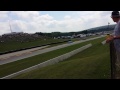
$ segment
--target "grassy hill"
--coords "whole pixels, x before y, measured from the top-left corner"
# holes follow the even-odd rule
[[[30,67],[45,61],[56,57],[60,55],[64,54],[76,49],[81,47],[91,42],[89,41],[90,42],[86,42],[77,44],[70,46],[60,49],[55,50],[50,52],[45,53],[31,57],[20,60],[13,62],[2,65],[0,65],[0,77],[1,77],[14,73],[19,71]]]
[[[109,46],[107,45],[102,45],[101,43],[104,39],[105,38],[101,38],[92,41],[87,42],[89,43],[90,42],[94,45],[92,47],[85,50],[77,54],[66,60],[53,65],[52,65],[38,69],[22,74],[15,77],[13,78],[16,79],[47,79],[109,79],[110,77],[110,63]]]

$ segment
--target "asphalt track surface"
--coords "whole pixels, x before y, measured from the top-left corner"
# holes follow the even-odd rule
[[[56,46],[47,48],[49,45],[47,46],[39,47],[31,49],[20,51],[12,53],[1,55],[0,56],[0,65],[1,65],[12,62],[23,59],[37,55],[41,54],[55,50],[66,47],[72,45],[84,42],[91,40],[92,40],[103,37],[105,36],[100,36],[98,37],[92,38],[84,40],[76,41],[72,43],[68,43]]]

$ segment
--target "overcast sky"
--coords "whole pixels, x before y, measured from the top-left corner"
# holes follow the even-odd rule
[[[44,32],[74,32],[83,30],[95,27],[101,26],[108,25],[108,21],[111,24],[115,24],[112,20],[110,16],[112,11],[0,11],[0,35],[11,32],[10,27],[11,24],[12,33],[13,32],[22,32],[27,33]],[[10,24],[9,23],[10,20]]]

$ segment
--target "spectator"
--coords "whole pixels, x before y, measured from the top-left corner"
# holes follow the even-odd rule
[[[111,17],[113,21],[117,23],[114,29],[114,31],[113,35],[112,35],[106,39],[107,44],[108,43],[112,41],[114,42],[115,50],[116,50],[116,54],[117,58],[116,62],[115,66],[116,64],[116,68],[119,73],[119,78],[120,76],[120,13],[118,11],[114,11],[111,13]]]

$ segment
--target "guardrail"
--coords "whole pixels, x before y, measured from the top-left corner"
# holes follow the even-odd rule
[[[18,75],[23,73],[28,72],[35,69],[44,67],[50,65],[57,63],[66,59],[84,50],[92,46],[92,44],[88,44],[86,45],[81,47],[68,53],[64,54],[54,58],[41,63],[36,65],[23,70],[17,72],[9,75],[2,78],[0,78],[1,79],[9,79],[14,77]]]
[[[110,65],[111,69],[111,79],[117,79],[117,75],[116,77],[117,73],[118,73],[116,69],[116,64],[115,66],[116,62],[116,58],[117,60],[116,55],[116,51],[114,46],[114,42],[112,40],[109,44],[110,56],[110,61],[111,67]],[[103,45],[106,44],[106,40],[105,40],[101,42]]]
[[[116,62],[116,51],[114,46],[114,42],[112,40],[109,45],[110,49],[110,55],[111,67],[111,79],[116,79],[117,77],[116,78],[116,73],[117,73],[115,64]]]

